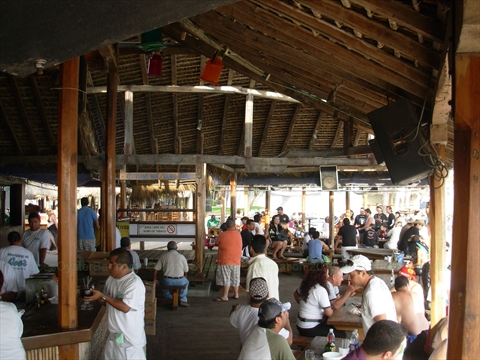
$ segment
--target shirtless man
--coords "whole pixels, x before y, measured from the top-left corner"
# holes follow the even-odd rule
[[[408,289],[408,278],[399,275],[395,280],[395,286],[396,292],[392,293],[397,315],[397,321],[406,328],[409,334],[408,336],[409,342],[413,341],[421,332],[429,328],[428,322],[424,315],[424,310],[417,312],[414,305],[413,294]]]
[[[424,293],[423,289],[421,285],[415,281],[416,277],[416,274],[414,270],[405,266],[403,266],[399,271],[399,276],[406,277],[408,280],[408,290],[411,292],[414,304],[415,313],[425,312],[425,302]],[[392,288],[391,292],[395,292],[395,288]]]

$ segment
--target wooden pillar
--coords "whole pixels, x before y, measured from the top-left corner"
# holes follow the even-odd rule
[[[268,232],[268,224],[270,223],[271,219],[270,212],[271,194],[271,190],[269,187],[266,192],[265,202],[265,222],[267,230]]]
[[[302,227],[303,231],[306,231],[306,187],[302,187],[302,207],[301,205],[302,211],[302,218],[301,216]]]
[[[351,214],[350,211],[351,207],[350,202],[350,191],[347,190],[345,196],[346,194],[345,198],[346,204],[345,202],[346,209],[345,213],[347,218],[351,219],[350,218]]]
[[[105,170],[103,167],[100,171],[100,184],[101,188],[100,209],[101,209],[99,222],[100,228],[100,244],[101,251],[107,251],[107,240],[106,242],[107,237],[106,233],[107,225],[107,217],[105,212],[106,208],[106,193],[107,195],[106,189]]]
[[[77,294],[77,245],[77,168],[78,148],[77,144],[78,128],[78,96],[79,76],[79,59],[78,57],[63,63],[60,67],[59,114],[58,131],[58,193],[60,206],[58,212],[58,242],[59,250],[58,254],[59,298],[58,314],[60,327],[66,329],[78,327]]]
[[[363,207],[366,209],[368,206],[368,197],[367,193],[364,193],[362,196],[363,203]]]
[[[430,254],[431,264],[430,268],[431,284],[431,293],[432,297],[431,304],[431,325],[432,327],[442,318],[446,315],[444,289],[444,281],[443,276],[446,269],[445,257],[446,251],[445,235],[444,224],[446,220],[445,213],[445,191],[444,182],[432,176],[430,180],[430,201],[429,222],[431,239],[430,242]],[[438,155],[445,161],[445,154],[446,150],[445,145],[436,145],[435,147]]]
[[[480,254],[478,243],[480,236],[480,213],[478,209],[480,194],[480,104],[480,53],[456,54],[455,59],[455,129],[454,136],[455,140],[454,169],[454,211],[452,249],[452,276],[450,298],[449,325],[447,358],[452,359],[456,358],[469,359],[477,358],[480,353],[480,328],[477,323],[480,316],[480,279],[478,268],[480,261]]]
[[[206,195],[206,163],[201,162],[200,158],[197,158],[196,169],[196,232],[195,261],[197,270],[196,275],[201,276],[203,270],[204,252],[206,233],[205,235]]]
[[[248,216],[249,211],[250,213],[249,198],[249,189],[246,185],[244,188],[244,216]]]
[[[253,94],[249,93],[246,97],[245,112],[245,133],[244,137],[245,141],[244,146],[245,146],[244,151],[245,157],[250,158],[252,157],[252,144],[253,122]]]
[[[334,191],[329,191],[329,240],[330,248],[333,249],[335,248],[334,239]]]
[[[237,207],[236,203],[236,199],[237,179],[237,175],[238,174],[234,173],[230,175],[230,190],[231,198],[230,196],[231,201],[230,210],[230,214],[233,220],[237,219],[236,218],[236,211]]]
[[[121,205],[120,203],[121,208],[125,209],[127,207],[126,196],[126,182],[125,180],[121,180],[120,183],[121,190],[120,195],[120,199]],[[127,216],[127,213],[123,211],[121,215],[123,219],[124,218]]]
[[[117,100],[117,84],[118,80],[116,67],[110,65],[110,70],[108,74],[107,93],[107,101],[106,112],[107,116],[106,137],[106,157],[105,166],[106,198],[103,214],[106,218],[106,229],[107,251],[112,251],[116,246],[116,235],[115,231],[116,221],[116,202],[115,193],[116,177],[115,166],[116,144],[116,122]]]
[[[226,214],[226,205],[225,190],[223,187],[220,194],[220,197],[221,210],[220,217],[220,224],[222,224],[225,222]]]

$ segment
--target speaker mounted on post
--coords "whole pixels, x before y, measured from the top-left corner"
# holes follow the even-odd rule
[[[320,186],[321,190],[338,190],[338,181],[337,166],[320,166]]]

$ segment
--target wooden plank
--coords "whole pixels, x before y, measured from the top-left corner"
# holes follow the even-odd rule
[[[222,134],[225,134],[227,126],[228,116],[229,105],[231,100],[232,95],[226,95],[225,97],[224,104],[222,120]],[[219,153],[221,155],[225,154],[224,153],[225,136],[220,136]]]
[[[342,135],[343,121],[338,121],[338,123],[335,135],[330,147],[333,149],[335,147],[341,136]],[[343,150],[342,151],[343,153]]]
[[[352,2],[367,8],[375,13],[396,21],[398,25],[403,26],[439,43],[443,44],[446,34],[446,26],[442,22],[433,20],[415,11],[411,8],[392,0],[383,0],[381,3],[376,1],[366,0],[352,0]]]
[[[124,140],[124,154],[128,160],[129,156],[133,154],[133,93],[129,91],[125,91],[125,109]]]
[[[69,329],[77,327],[78,323],[77,296],[77,272],[71,270],[76,268],[77,261],[77,164],[78,148],[77,144],[78,134],[78,94],[77,90],[79,82],[79,59],[78,57],[63,63],[60,67],[59,111],[58,138],[58,193],[60,206],[58,210],[58,263],[64,266],[58,268],[59,282],[59,324],[61,328]]]
[[[150,93],[145,93],[145,103],[147,119],[151,149],[152,153],[156,153],[155,148],[156,150],[155,131],[154,133],[153,119]],[[147,74],[145,55],[140,56],[140,62],[142,74],[143,84],[144,86],[148,86],[149,82]]]
[[[3,123],[4,122],[10,133],[10,138],[11,138],[16,151],[18,154],[23,155],[23,151],[22,147],[21,147],[17,137],[17,134],[14,129],[11,122],[6,113],[0,100],[0,119]]]
[[[203,154],[203,129],[202,131],[203,125],[203,116],[204,100],[204,96],[203,94],[199,94],[198,101],[198,106],[197,117],[198,121],[197,130],[197,154]]]
[[[56,148],[57,142],[52,133],[46,112],[38,86],[36,79],[37,78],[33,75],[28,77],[29,79],[34,96],[37,106],[40,117],[42,120],[47,137],[47,139],[52,148]]]
[[[18,110],[24,126],[29,136],[29,140],[30,141],[36,154],[40,153],[40,152],[32,126],[24,106],[23,100],[18,83],[17,79],[11,75],[7,75],[10,85],[11,90],[14,96]]]
[[[301,104],[297,104],[295,111],[290,122],[289,129],[282,149],[282,153],[286,151],[288,147],[288,143],[293,133],[294,127],[300,112],[301,111],[303,107]]]
[[[452,249],[452,274],[449,317],[455,320],[449,322],[447,358],[476,358],[480,352],[480,329],[477,322],[480,317],[480,299],[478,267],[480,260],[480,253],[478,247],[478,240],[480,236],[480,213],[478,209],[478,200],[480,196],[479,180],[480,176],[480,138],[479,134],[480,126],[480,103],[477,98],[480,93],[480,53],[474,54],[456,54],[455,59],[455,130],[454,179],[454,211]]]
[[[258,154],[259,155],[256,156],[261,157],[263,153],[264,146],[267,142],[270,127],[271,123],[275,110],[276,105],[276,101],[272,101],[270,107],[269,112],[266,119],[264,129],[262,136],[262,140],[260,143]]]
[[[318,140],[318,132],[319,132],[321,128],[322,118],[323,120],[323,115],[322,111],[319,111],[319,113],[315,127],[314,132],[315,136],[313,136],[311,137],[309,145],[308,150],[312,150],[316,141]]]
[[[108,75],[107,107],[106,111],[107,117],[106,155],[106,159],[104,163],[105,177],[105,184],[106,188],[105,195],[105,208],[102,215],[106,217],[106,231],[107,251],[111,251],[116,248],[115,239],[116,211],[116,195],[115,191],[116,183],[116,168],[115,164],[116,160],[115,156],[116,152],[116,137],[117,89],[118,77],[114,66],[111,66]]]

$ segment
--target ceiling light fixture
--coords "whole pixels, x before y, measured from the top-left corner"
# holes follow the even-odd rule
[[[163,62],[162,58],[158,52],[155,52],[149,57],[148,62],[147,75],[153,77],[153,76],[157,77],[161,77],[162,75],[162,66]]]

